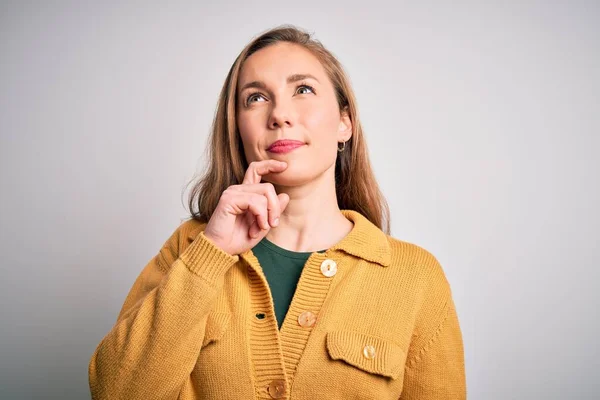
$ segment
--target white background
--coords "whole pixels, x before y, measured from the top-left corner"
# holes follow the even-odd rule
[[[129,2],[125,5],[84,2],[11,2],[0,4],[0,206],[1,277],[0,282],[0,399],[88,399],[87,365],[96,346],[111,327],[134,280],[186,215],[184,185],[202,168],[203,154],[220,87],[239,50],[257,33],[286,22],[311,30],[344,63],[354,86],[376,175],[391,206],[393,236],[425,247],[439,259],[452,286],[464,337],[469,399],[591,399],[600,397],[598,295],[600,250],[598,244],[600,89],[600,5],[594,1],[500,2],[297,2],[245,1],[203,5],[199,2]]]

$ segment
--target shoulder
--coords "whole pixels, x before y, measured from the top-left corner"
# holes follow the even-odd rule
[[[423,290],[427,292],[436,292],[437,295],[450,296],[450,286],[443,268],[436,256],[426,249],[416,244],[395,238],[389,235],[386,235],[389,244],[391,255],[391,262],[390,267],[398,273],[402,275],[404,279],[408,279],[412,281]]]
[[[164,270],[168,269],[172,264],[185,250],[194,240],[202,230],[203,231],[207,224],[194,219],[187,219],[180,223],[163,244],[158,255],[159,263]]]
[[[201,222],[195,219],[191,218],[186,220],[182,222],[178,228],[180,234],[180,238],[190,241],[190,243],[195,239],[200,232],[204,230],[207,224],[206,222]]]

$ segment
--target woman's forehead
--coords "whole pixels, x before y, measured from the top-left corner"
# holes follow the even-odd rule
[[[268,83],[285,83],[288,77],[295,74],[307,74],[315,76],[321,83],[326,76],[325,72],[318,58],[307,49],[300,45],[284,42],[271,45],[256,52],[246,59],[241,69],[238,81],[238,89],[248,82],[257,81]]]

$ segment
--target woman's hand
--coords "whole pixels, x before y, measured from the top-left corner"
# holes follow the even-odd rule
[[[284,193],[277,195],[272,183],[260,183],[262,176],[272,172],[283,172],[287,167],[287,163],[274,160],[264,160],[250,163],[242,184],[229,186],[221,195],[219,202],[204,231],[205,236],[224,251],[232,255],[238,255],[253,247],[264,238],[271,228],[278,225],[280,215],[289,203],[289,196]]]

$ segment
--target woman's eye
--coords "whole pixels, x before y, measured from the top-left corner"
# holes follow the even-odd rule
[[[247,103],[256,102],[252,100],[254,100],[260,98],[262,98],[262,95],[257,93],[250,95],[247,100]]]
[[[307,85],[302,85],[298,87],[297,91],[299,94],[314,93],[314,89],[311,87]],[[305,92],[301,92],[302,90],[306,90],[309,92],[303,91]]]

